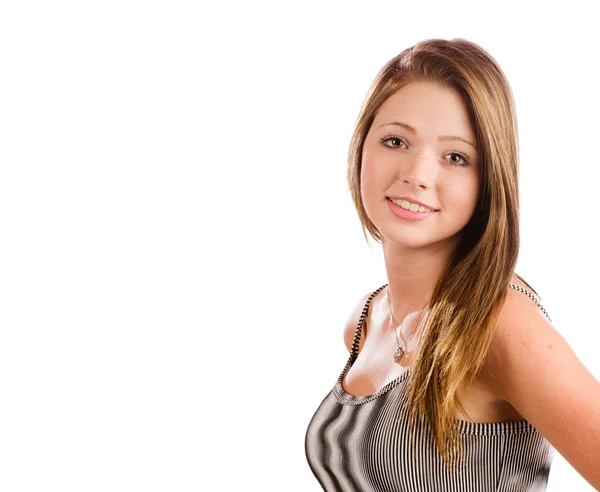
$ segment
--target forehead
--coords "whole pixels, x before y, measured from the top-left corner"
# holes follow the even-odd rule
[[[377,113],[373,124],[376,128],[383,124],[397,121],[411,125],[416,129],[419,136],[434,137],[441,135],[455,135],[474,140],[475,134],[467,107],[459,93],[454,89],[430,82],[419,81],[411,83],[400,89],[386,100]]]

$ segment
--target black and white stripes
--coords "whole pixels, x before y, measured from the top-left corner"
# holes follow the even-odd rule
[[[406,390],[410,369],[373,395],[358,397],[350,395],[343,389],[342,380],[356,358],[361,326],[371,301],[381,287],[369,297],[357,328],[353,350],[343,371],[331,392],[325,397],[308,426],[305,442],[306,455],[311,469],[325,491],[479,491],[515,492],[516,491],[545,491],[554,450],[546,439],[527,421],[491,423],[476,423],[458,420],[466,461],[454,475],[444,464],[427,426],[423,424],[409,433]]]

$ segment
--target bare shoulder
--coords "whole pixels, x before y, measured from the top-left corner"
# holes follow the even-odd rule
[[[351,351],[353,342],[355,334],[362,312],[367,301],[372,292],[369,292],[362,297],[358,300],[351,310],[350,314],[346,322],[344,330],[344,341],[349,353]],[[364,335],[361,341],[361,346],[364,341]]]
[[[493,337],[490,345],[485,367],[493,375],[496,382],[496,389],[503,398],[507,395],[503,393],[504,380],[499,377],[512,368],[510,364],[515,362],[513,358],[527,354],[528,358],[535,354],[556,357],[552,352],[558,341],[563,348],[567,343],[542,310],[528,295],[515,289],[509,288],[506,295],[505,301],[500,311]],[[527,286],[517,280],[512,282],[530,291]]]
[[[520,351],[540,350],[545,351],[552,350],[554,346],[552,342],[559,338],[565,343],[564,339],[551,323],[536,303],[524,293],[514,289],[509,288],[503,305],[500,311],[486,361],[486,368],[494,375],[497,382],[497,390],[502,393],[503,381],[499,376],[508,370],[514,356],[523,355]],[[513,282],[522,287],[526,287],[520,282]],[[499,396],[505,397],[507,395],[503,394]],[[545,347],[541,346],[545,343]]]
[[[577,471],[596,488],[600,488],[600,470],[597,466],[597,458],[600,454],[600,384],[582,363],[564,338],[535,303],[526,295],[514,289],[508,289],[505,302],[501,309],[485,365],[497,396],[506,401],[525,419],[532,424]]]

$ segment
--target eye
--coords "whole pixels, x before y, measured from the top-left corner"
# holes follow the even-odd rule
[[[468,166],[470,162],[469,161],[469,157],[462,153],[456,152],[452,152],[447,155],[451,157],[450,161],[449,161],[451,165],[462,167],[463,166]]]
[[[384,137],[380,138],[380,141],[383,146],[391,149],[400,148],[402,147],[399,146],[403,144],[406,148],[406,144],[403,139],[400,138],[394,135],[387,135]],[[388,145],[391,141],[392,145]]]

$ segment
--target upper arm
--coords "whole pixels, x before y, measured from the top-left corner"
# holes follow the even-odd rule
[[[349,316],[346,322],[344,330],[344,341],[349,353],[351,351],[353,342],[355,334],[362,312],[370,294],[369,292],[358,301],[351,311]],[[364,341],[364,336],[362,336],[360,347]]]
[[[595,488],[600,489],[600,390],[600,384],[577,357],[566,341],[547,319],[538,306],[521,293],[509,289],[491,344],[486,365],[494,379],[498,395],[509,403],[546,438],[559,453]]]

